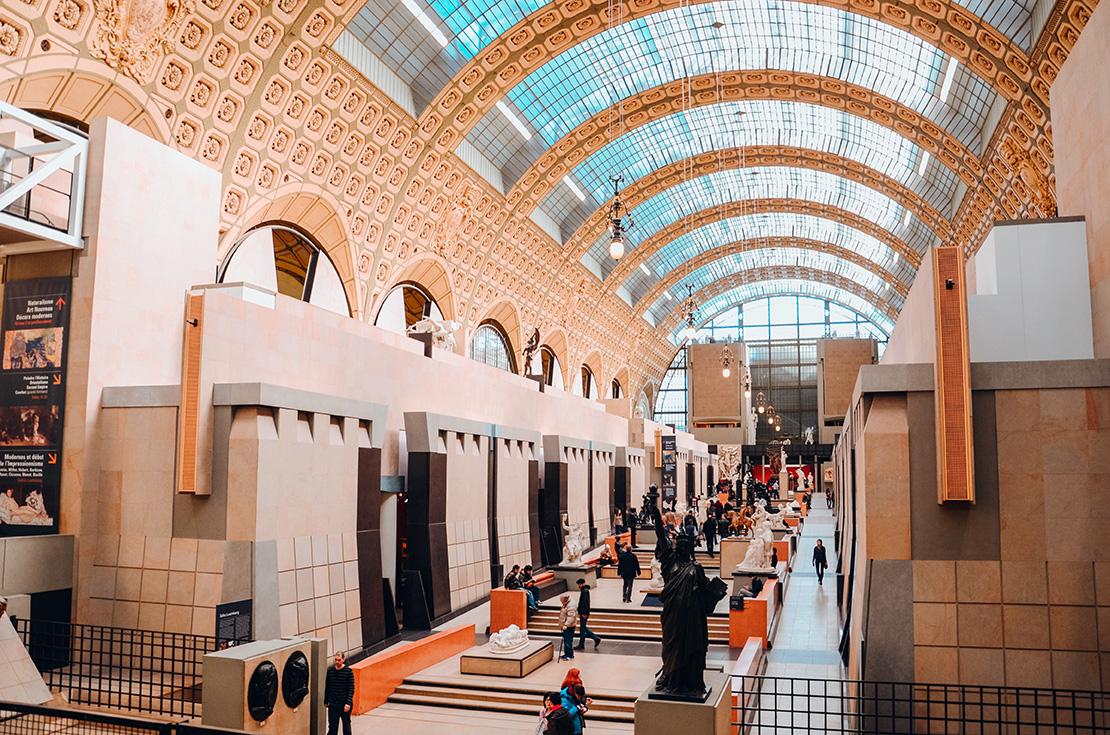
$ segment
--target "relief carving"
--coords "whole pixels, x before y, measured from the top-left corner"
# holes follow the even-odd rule
[[[185,20],[195,9],[194,0],[96,0],[94,8],[98,27],[91,49],[94,56],[140,83],[146,83],[159,57],[172,48],[174,38]]]

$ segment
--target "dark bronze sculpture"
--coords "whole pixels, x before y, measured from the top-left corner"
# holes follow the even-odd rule
[[[718,576],[710,580],[694,557],[695,539],[686,533],[679,533],[672,544],[657,504],[657,495],[649,493],[653,520],[657,537],[655,556],[659,560],[665,585],[661,597],[663,608],[661,619],[663,667],[656,681],[656,689],[649,697],[705,700],[708,694],[704,678],[708,641],[707,618],[727,591],[727,586]]]
[[[523,358],[523,364],[522,375],[526,376],[530,375],[532,358],[539,346],[540,337],[538,327],[536,327],[533,332],[524,348],[522,356]]]

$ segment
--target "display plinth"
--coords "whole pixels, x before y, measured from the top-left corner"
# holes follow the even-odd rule
[[[552,641],[530,641],[525,647],[508,654],[494,654],[486,646],[476,647],[462,654],[460,658],[460,673],[513,678],[523,678],[553,659],[554,649]]]
[[[566,580],[568,591],[573,591],[577,589],[577,579],[583,579],[592,588],[596,588],[597,584],[597,567],[594,565],[570,566],[559,565],[547,568],[553,573],[556,578]]]
[[[734,568],[742,562],[747,552],[747,549],[751,541],[750,537],[731,537],[722,540],[720,548],[720,562],[722,571],[727,571]]]
[[[688,733],[700,735],[725,735],[730,731],[731,686],[729,677],[724,673],[706,670],[705,681],[710,690],[708,698],[703,702],[684,700],[654,698],[650,696],[654,691],[654,682],[636,701],[634,711],[634,735],[674,735],[678,733]]]

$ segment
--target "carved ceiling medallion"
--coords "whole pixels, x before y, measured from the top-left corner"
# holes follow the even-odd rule
[[[146,83],[161,55],[172,48],[173,41],[183,22],[195,9],[195,0],[95,0],[95,11],[98,24],[96,37],[92,45],[92,53],[112,67],[141,83]]]

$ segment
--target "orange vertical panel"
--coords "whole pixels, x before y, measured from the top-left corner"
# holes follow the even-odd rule
[[[934,283],[936,326],[935,392],[938,459],[938,503],[955,501],[974,502],[974,476],[966,280],[962,250],[958,247],[934,248]]]
[[[190,294],[187,298],[183,340],[183,358],[179,415],[177,488],[178,492],[198,493],[197,480],[197,458],[200,384],[204,298],[204,294]]]

